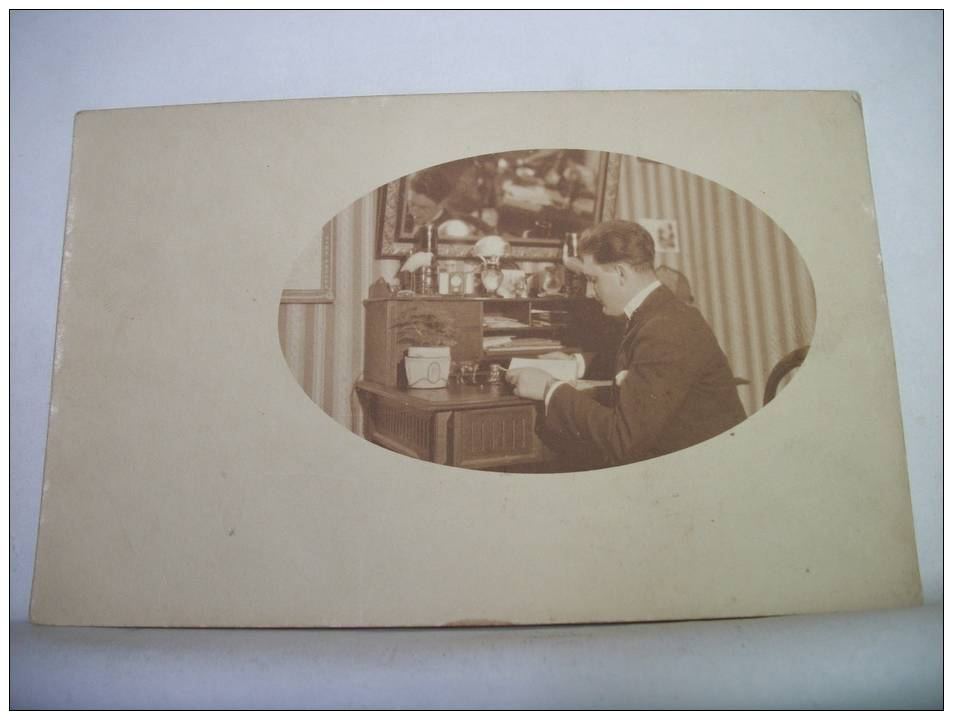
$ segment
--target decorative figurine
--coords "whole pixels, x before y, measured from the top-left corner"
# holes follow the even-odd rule
[[[473,247],[472,253],[480,259],[483,265],[481,272],[481,282],[485,291],[489,295],[495,294],[501,285],[503,278],[500,262],[507,250],[508,244],[503,238],[497,235],[489,235],[480,239]]]

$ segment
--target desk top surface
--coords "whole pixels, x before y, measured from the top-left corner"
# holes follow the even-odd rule
[[[500,303],[530,303],[549,302],[574,304],[590,302],[594,301],[585,297],[571,296],[560,294],[551,294],[532,297],[515,297],[505,298],[497,296],[475,295],[422,295],[416,294],[412,296],[399,297],[394,295],[370,297],[364,300],[365,304],[390,301],[403,302],[409,303],[426,301],[445,302],[477,302]]]
[[[437,411],[536,404],[536,401],[516,396],[513,392],[512,387],[505,383],[474,385],[467,385],[452,383],[443,388],[427,389],[402,389],[362,380],[356,383],[358,390],[386,397],[402,405],[413,408]]]

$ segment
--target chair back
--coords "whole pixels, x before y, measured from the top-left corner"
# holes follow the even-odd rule
[[[774,367],[769,375],[765,388],[764,397],[764,405],[766,405],[776,396],[779,384],[791,371],[801,366],[808,353],[809,346],[803,346],[785,355]]]
[[[693,304],[694,300],[691,289],[690,282],[684,274],[665,265],[661,265],[656,270],[656,275],[660,282],[671,290],[677,298],[688,304]]]

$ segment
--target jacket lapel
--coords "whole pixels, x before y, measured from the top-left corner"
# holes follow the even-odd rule
[[[630,361],[628,354],[632,346],[632,341],[651,314],[676,297],[667,286],[661,285],[653,291],[637,309],[629,320],[627,328],[622,338],[617,352],[616,365],[617,373],[625,369]]]

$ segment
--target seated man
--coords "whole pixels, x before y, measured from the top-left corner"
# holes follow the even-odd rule
[[[654,243],[647,231],[636,223],[619,221],[599,224],[585,237],[580,247],[582,270],[607,315],[625,315],[629,322],[617,355],[613,405],[603,405],[586,392],[578,391],[569,384],[557,382],[547,373],[534,367],[510,371],[506,376],[519,396],[546,401],[546,441],[565,442],[567,451],[584,449],[604,465],[616,465],[649,459],[697,444],[739,424],[746,416],[726,357],[700,312],[680,300],[657,280],[654,269]]]

